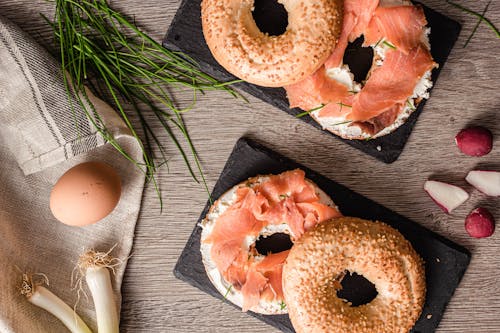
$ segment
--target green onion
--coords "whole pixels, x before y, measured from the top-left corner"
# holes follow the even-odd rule
[[[99,333],[119,333],[119,319],[111,281],[110,269],[114,271],[114,267],[123,263],[120,259],[109,256],[114,247],[107,252],[99,252],[92,250],[88,250],[81,255],[78,261],[78,270],[80,277],[77,283],[81,289],[81,279],[84,277],[91,294],[94,304],[98,329]]]
[[[158,185],[154,175],[158,168],[167,162],[166,149],[152,123],[161,125],[161,129],[169,138],[171,143],[177,148],[194,180],[200,182],[199,177],[208,191],[198,156],[181,114],[193,108],[199,95],[208,90],[223,90],[235,97],[242,97],[229,86],[232,82],[221,82],[204,73],[196,62],[185,54],[167,50],[138,28],[123,15],[110,8],[106,0],[54,0],[56,8],[54,22],[45,19],[53,28],[56,42],[60,49],[60,58],[67,92],[70,97],[74,94],[89,119],[99,133],[120,153],[144,172],[148,180],[152,180],[156,191],[160,194]],[[92,92],[113,106],[141,147],[145,163],[134,160],[120,145],[106,126],[90,101],[86,86],[90,87]],[[179,108],[174,101],[171,90],[192,90],[192,101],[186,108]],[[132,117],[137,118],[140,125],[133,125]],[[154,156],[153,150],[156,146],[160,156]],[[181,144],[183,140],[186,148]]]
[[[22,284],[20,289],[20,293],[25,296],[29,302],[49,312],[61,321],[68,329],[71,333],[92,333],[92,332],[80,316],[63,301],[43,285],[44,284],[48,285],[48,278],[43,274],[39,273],[34,275],[44,278],[37,281],[33,280],[33,275],[26,274],[22,274]]]

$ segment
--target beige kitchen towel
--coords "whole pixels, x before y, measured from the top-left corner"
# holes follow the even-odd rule
[[[45,273],[50,282],[49,289],[71,306],[77,304],[77,296],[71,285],[71,275],[79,256],[85,249],[108,250],[114,246],[113,255],[124,260],[123,264],[116,267],[113,284],[118,310],[121,302],[120,292],[126,261],[130,254],[144,186],[144,174],[119,154],[96,133],[75,100],[71,104],[68,100],[59,65],[49,54],[32,39],[0,15],[0,333],[21,332],[67,332],[66,328],[51,315],[29,303],[19,292],[21,281],[21,272]],[[74,165],[89,160],[103,161],[115,167],[122,179],[122,194],[119,204],[111,214],[102,221],[87,227],[70,227],[56,221],[49,209],[49,199],[51,188],[62,174]],[[120,119],[112,109],[101,101],[95,100],[97,112],[103,117],[118,141],[133,158],[140,161],[142,157],[139,145],[129,134]],[[79,299],[77,311],[95,332],[96,326],[92,300],[83,298]]]

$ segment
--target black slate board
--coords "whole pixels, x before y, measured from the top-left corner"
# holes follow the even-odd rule
[[[226,191],[242,181],[259,174],[279,173],[291,169],[299,168],[305,171],[307,177],[313,181],[323,190],[330,195],[343,214],[347,216],[355,216],[367,219],[384,221],[399,230],[410,242],[426,263],[427,292],[426,301],[421,318],[417,322],[412,332],[417,333],[427,333],[434,332],[440,322],[446,306],[458,285],[470,261],[470,254],[467,250],[435,233],[404,217],[299,164],[266,148],[255,142],[242,138],[237,143],[226,164],[212,193],[212,198],[217,199]],[[200,251],[201,227],[198,225],[205,216],[210,206],[208,201],[174,269],[174,275],[178,278],[221,300],[226,301],[211,283],[205,272]],[[295,332],[287,315],[268,316],[247,312],[251,315],[285,332],[290,333]],[[427,320],[429,314],[433,315]]]
[[[202,31],[200,13],[200,6],[201,0],[183,0],[163,41],[163,45],[169,49],[182,51],[200,63],[202,69],[214,77],[222,81],[229,81],[237,79],[219,65],[210,52],[204,38]],[[406,123],[391,134],[376,139],[365,141],[343,139],[329,132],[324,132],[386,163],[392,163],[399,157],[425,104],[425,99],[408,119]],[[433,71],[432,79],[435,83],[439,74],[460,33],[461,27],[459,23],[429,8],[422,5],[427,19],[432,31],[430,35],[431,52],[439,67]],[[237,83],[237,87],[258,98],[286,112],[294,117],[303,111],[297,108],[290,109],[284,88],[269,88],[257,86],[246,82]],[[309,116],[298,118],[321,130],[321,126]],[[352,66],[353,72],[357,69]],[[380,146],[381,150],[376,149]]]

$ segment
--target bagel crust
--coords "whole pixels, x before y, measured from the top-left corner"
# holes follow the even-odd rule
[[[408,242],[398,231],[383,223],[348,217],[342,217],[318,224],[315,228],[307,232],[294,244],[283,269],[283,282],[284,294],[292,323],[297,333],[355,332],[360,333],[408,333],[419,317],[425,300],[425,274],[423,261]],[[337,291],[341,288],[340,280],[346,271],[362,275],[376,286],[378,294],[370,303],[355,307],[337,296]]]
[[[331,54],[337,42],[342,26],[343,0],[278,0],[288,12],[288,25],[284,34],[277,36],[271,36],[260,31],[253,18],[252,11],[254,4],[254,0],[203,0],[201,4],[201,15],[203,31],[207,44],[214,58],[228,71],[239,78],[254,84],[270,87],[279,87],[300,81],[318,69]]]

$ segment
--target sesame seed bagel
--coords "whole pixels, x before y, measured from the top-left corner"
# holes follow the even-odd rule
[[[419,318],[425,299],[425,274],[423,262],[407,240],[396,230],[381,222],[374,222],[352,217],[342,217],[322,223],[306,233],[294,244],[283,268],[283,284],[285,300],[288,307],[290,318],[297,333],[347,332],[368,333],[399,333],[408,332]],[[378,295],[369,303],[355,307],[336,295],[341,286],[337,277],[343,276],[346,271],[362,275],[375,285]]]
[[[288,25],[284,34],[277,36],[271,36],[259,30],[252,15],[254,0],[203,0],[201,4],[201,15],[203,31],[207,44],[214,58],[228,71],[239,78],[254,84],[270,87],[279,87],[300,81],[318,69],[333,51],[341,31],[342,25],[342,0],[278,0],[288,12]]]

